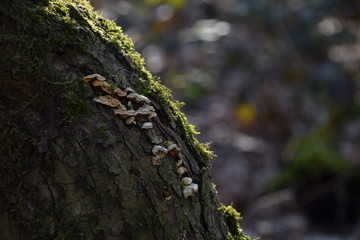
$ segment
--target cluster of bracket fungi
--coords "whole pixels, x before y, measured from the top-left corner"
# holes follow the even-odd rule
[[[92,99],[96,102],[113,108],[114,114],[125,120],[126,125],[136,124],[136,120],[139,119],[143,121],[141,128],[144,129],[148,129],[153,128],[153,123],[152,125],[151,119],[157,116],[154,107],[150,105],[151,101],[146,97],[137,93],[131,88],[127,88],[123,91],[119,88],[114,88],[107,82],[105,78],[98,74],[94,74],[83,77],[83,80],[88,83],[91,82],[94,87],[102,88],[100,89],[108,95],[99,96]],[[120,99],[124,99],[128,100],[127,107],[121,103]],[[134,111],[134,105],[140,106]]]
[[[132,88],[127,88],[123,91],[119,88],[111,86],[106,80],[107,79],[98,74],[91,74],[83,78],[84,81],[88,83],[92,83],[93,87],[99,88],[104,92],[108,94],[106,95],[99,96],[92,99],[97,103],[108,106],[113,108],[114,115],[124,119],[126,125],[136,124],[136,120],[140,120],[143,122],[141,126],[142,129],[151,129],[153,126],[151,119],[157,116],[157,115],[153,106],[151,106],[151,101],[146,97],[137,93]],[[179,159],[176,164],[178,174],[181,179],[181,183],[183,186],[183,194],[186,199],[198,192],[198,185],[192,182],[193,181],[190,176],[185,176],[188,171],[184,164],[184,160]],[[153,165],[161,165],[161,160],[168,153],[174,156],[179,156],[181,149],[174,143],[170,141],[166,141],[167,146],[166,148],[156,144],[152,149],[153,156],[152,161]],[[119,100],[128,100],[127,107]],[[134,107],[135,105],[139,107],[135,111]]]
[[[194,196],[195,193],[198,192],[198,185],[192,182],[193,181],[191,177],[189,177],[183,176],[188,172],[187,168],[183,165],[184,161],[181,159],[179,159],[176,164],[178,174],[181,179],[181,182],[183,186],[183,194],[186,199],[189,197]],[[168,153],[174,156],[179,156],[181,152],[181,149],[174,143],[170,141],[167,141],[166,144],[167,144],[167,148],[164,147],[159,145],[155,145],[152,149],[153,157],[153,165],[160,165],[161,163],[161,159]]]

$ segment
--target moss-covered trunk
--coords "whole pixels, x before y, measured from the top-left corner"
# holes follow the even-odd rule
[[[0,4],[0,180],[0,239],[207,239],[225,239],[231,236],[239,240],[242,235],[236,223],[236,213],[229,216],[229,209],[218,210],[220,206],[209,176],[209,153],[193,136],[192,127],[188,125],[184,116],[178,109],[177,103],[172,101],[168,90],[159,84],[144,67],[130,40],[111,22],[104,19],[91,9],[86,1],[2,0]],[[105,106],[92,100],[97,97],[108,94],[91,82],[83,82],[83,76],[94,73],[102,74],[109,85],[110,95],[122,103],[126,108],[135,110],[148,105],[153,106],[158,115],[150,120],[153,124],[153,129],[141,129],[142,124],[148,119],[146,115],[136,115],[136,124],[126,124],[126,120],[114,114],[115,107]],[[181,148],[181,153],[166,154],[159,165],[154,165],[152,149],[156,145],[166,146],[173,142]],[[138,93],[150,98],[151,104],[136,101],[126,96],[115,96],[114,89],[124,90],[128,87],[132,88]],[[180,182],[183,177],[190,177],[200,190],[186,199],[183,193],[185,185]],[[181,175],[177,172],[181,166],[188,171]]]

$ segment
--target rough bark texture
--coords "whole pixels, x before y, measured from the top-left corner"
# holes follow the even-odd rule
[[[208,156],[194,138],[183,116],[169,100],[169,93],[144,68],[130,41],[110,22],[102,18],[89,8],[86,1],[62,1],[0,0],[0,137],[0,239],[209,239],[243,238],[236,222],[231,222],[224,212],[219,210],[220,205],[210,179]],[[115,117],[111,108],[93,102],[93,98],[104,93],[81,80],[86,74],[98,73],[107,78],[108,82],[122,89],[130,87],[150,98],[159,116],[153,119],[154,129],[142,130],[139,125],[126,125],[122,119]],[[194,197],[184,198],[176,164],[179,157],[184,158],[184,165],[189,171],[188,175],[199,185],[199,191]],[[152,147],[169,140],[177,144],[182,150],[181,157],[166,155],[159,167],[152,164]]]

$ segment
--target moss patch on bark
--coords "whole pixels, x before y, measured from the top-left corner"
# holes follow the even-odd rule
[[[239,221],[242,219],[239,212],[231,205],[228,206],[222,205],[219,209],[222,213],[224,217],[226,223],[229,228],[228,237],[227,235],[228,240],[249,240],[251,239],[247,236],[243,234],[243,231],[240,226]]]

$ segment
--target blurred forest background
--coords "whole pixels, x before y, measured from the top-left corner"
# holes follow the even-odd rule
[[[355,0],[287,0],[283,1],[269,0],[146,0],[142,1],[106,0],[92,0],[93,6],[106,17],[115,21],[134,42],[137,49],[145,59],[148,69],[172,90],[175,98],[186,103],[183,109],[189,120],[201,134],[197,138],[203,142],[212,142],[211,147],[217,156],[213,159],[212,174],[221,201],[227,204],[232,203],[243,214],[242,226],[246,234],[272,240],[295,239],[323,240],[360,239],[360,66],[360,2]]]

